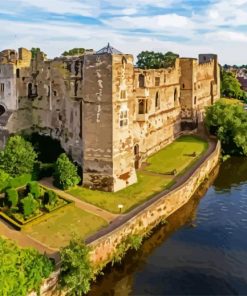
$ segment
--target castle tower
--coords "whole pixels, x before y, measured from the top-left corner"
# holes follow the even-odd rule
[[[133,138],[132,133],[134,100],[133,97],[133,57],[130,55],[124,55],[109,45],[92,55],[85,55],[83,75],[84,79],[83,92],[83,181],[84,185],[96,189],[108,191],[117,191],[137,182],[134,166]]]

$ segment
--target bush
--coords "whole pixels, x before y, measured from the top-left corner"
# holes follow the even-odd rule
[[[6,198],[8,203],[10,207],[16,207],[18,203],[19,197],[18,199],[18,194],[17,190],[13,188],[10,188],[6,190]]]
[[[74,238],[70,241],[69,245],[61,249],[60,256],[61,254],[61,267],[60,282],[61,286],[68,290],[71,295],[79,295],[86,294],[90,289],[90,283],[94,276],[93,271],[90,260],[89,251],[90,251],[89,247],[78,238]]]
[[[45,192],[44,197],[44,203],[45,205],[50,204],[48,205],[53,205],[57,202],[58,198],[56,193],[54,191],[50,190],[49,190]]]
[[[36,212],[39,206],[39,205],[38,201],[34,199],[33,195],[30,193],[28,193],[27,197],[23,198],[21,201],[22,208],[22,212],[25,218],[27,218]]]
[[[7,188],[10,180],[11,179],[10,175],[1,169],[0,170],[0,192],[1,192]]]
[[[29,193],[31,193],[35,199],[38,199],[41,195],[41,190],[39,185],[38,182],[34,181],[30,182],[27,185],[28,194]]]
[[[30,174],[23,174],[19,176],[11,179],[9,180],[8,187],[15,188],[22,187],[26,185],[26,184],[32,180],[32,175]]]
[[[78,184],[81,180],[77,172],[77,168],[69,159],[65,153],[64,153],[59,156],[59,157],[56,162],[55,166],[54,177],[54,184],[58,187],[64,190],[66,190]]]
[[[25,249],[19,248],[16,244],[9,240],[6,240],[0,237],[0,264],[1,268],[0,277],[0,295],[14,295],[25,296],[34,291],[35,291],[39,294],[40,287],[42,283],[43,279],[47,278],[51,273],[54,269],[54,266],[50,260],[46,256],[39,254],[37,250],[31,249]]]

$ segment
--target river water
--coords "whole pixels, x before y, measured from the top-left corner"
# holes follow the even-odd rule
[[[146,240],[138,252],[129,252],[121,264],[106,268],[104,276],[101,276],[93,286],[89,295],[102,296],[112,295],[116,296],[133,295],[247,295],[247,159],[239,158],[231,158],[222,164],[209,181],[201,187],[190,202],[170,217],[167,224],[155,230],[151,236]]]

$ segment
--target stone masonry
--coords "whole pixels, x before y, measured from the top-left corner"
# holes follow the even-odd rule
[[[145,70],[135,68],[132,55],[121,53],[108,45],[98,52],[88,52],[82,56],[62,57],[48,60],[44,53],[38,52],[34,57],[28,49],[20,48],[17,53],[14,49],[0,52],[0,146],[3,147],[9,135],[22,132],[38,132],[59,140],[63,148],[77,163],[83,167],[83,184],[91,188],[107,191],[117,191],[137,182],[136,171],[149,155],[159,150],[174,140],[182,130],[191,130],[196,129],[199,123],[203,121],[205,107],[214,103],[220,97],[220,74],[217,56],[212,54],[205,54],[199,55],[199,60],[190,58],[177,58],[174,67],[154,70],[150,69]]]

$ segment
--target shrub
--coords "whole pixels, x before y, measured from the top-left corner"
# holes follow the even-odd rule
[[[88,246],[78,238],[74,238],[70,241],[69,245],[61,249],[60,256],[61,254],[61,267],[60,282],[61,286],[69,290],[70,295],[82,295],[82,293],[86,294],[90,289],[90,282],[94,277],[93,271],[90,260],[89,252],[90,250]]]
[[[8,186],[8,184],[11,178],[10,175],[1,169],[0,170],[0,192],[7,188]]]
[[[56,202],[58,198],[56,193],[54,191],[50,190],[49,190],[45,192],[44,197],[44,203],[45,205],[49,204],[50,205],[54,205]]]
[[[6,190],[6,198],[8,203],[10,207],[16,207],[18,203],[18,194],[17,190],[13,188],[10,188]]]
[[[33,195],[30,193],[28,193],[27,197],[23,198],[21,201],[22,208],[22,212],[25,218],[27,218],[36,212],[39,206],[39,205],[38,201],[34,199]]]
[[[0,295],[14,295],[25,296],[34,291],[35,291],[39,294],[40,287],[42,283],[43,279],[47,278],[54,269],[54,266],[50,260],[46,256],[39,254],[37,250],[31,249],[25,249],[19,248],[16,244],[9,240],[6,240],[0,237],[0,264],[1,268],[0,277]]]
[[[15,188],[21,187],[26,185],[26,184],[32,180],[32,175],[30,174],[23,174],[19,176],[11,179],[9,180],[8,187]]]
[[[77,168],[69,159],[65,153],[64,153],[59,156],[59,157],[56,162],[55,166],[54,177],[54,184],[58,187],[64,190],[66,190],[78,184],[81,180],[77,172]]]
[[[31,183],[30,181],[27,185],[28,194],[29,193],[31,193],[35,199],[37,199],[41,196],[41,192],[40,187],[38,183],[39,182],[33,181]]]

